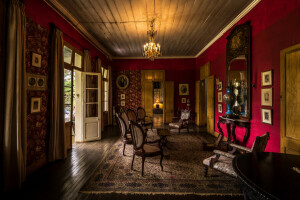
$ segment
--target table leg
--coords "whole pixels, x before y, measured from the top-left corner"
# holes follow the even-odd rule
[[[246,130],[245,133],[243,140],[243,143],[245,147],[246,145],[250,135],[249,132],[250,134],[250,127],[245,127]]]
[[[233,122],[231,131],[233,142],[234,143],[236,144],[236,134],[235,136],[236,123],[235,125]]]
[[[228,135],[228,139],[227,142],[231,142],[231,124],[227,123],[229,124],[226,124],[227,131]]]

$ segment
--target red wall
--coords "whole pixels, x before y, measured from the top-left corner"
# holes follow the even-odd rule
[[[250,147],[257,136],[269,131],[271,138],[265,151],[280,152],[280,50],[284,49],[290,46],[300,43],[300,0],[290,0],[286,1],[278,0],[262,0],[259,4],[236,24],[240,24],[250,20],[252,28],[252,83],[255,84],[255,88],[252,88],[252,110],[251,133],[247,147]],[[223,86],[226,84],[226,41],[225,37],[229,34],[230,30],[226,33],[201,55],[196,60],[196,66],[197,72],[204,63],[210,62],[211,70],[211,74],[223,81]],[[268,125],[261,122],[261,80],[261,71],[273,69],[273,107],[271,107],[273,114],[273,125]],[[217,110],[217,103],[215,105],[215,131],[217,131],[216,124],[219,116],[225,114],[225,105],[223,102],[223,113],[219,114]],[[241,141],[244,134],[244,130],[236,128],[237,138]],[[215,102],[217,102],[217,91],[215,93]],[[198,80],[200,75],[198,73],[195,78]],[[225,92],[225,88],[223,87],[223,93]],[[226,130],[224,125],[222,130]]]
[[[175,113],[179,107],[181,109],[186,109],[186,104],[181,104],[181,97],[186,97],[184,98],[190,99],[191,104],[190,108],[193,112],[195,109],[195,65],[196,59],[157,59],[153,61],[146,59],[117,59],[113,61],[112,65],[113,70],[165,70],[165,81],[174,81],[174,98],[175,100],[174,105]],[[190,96],[179,96],[179,92],[178,85],[181,83],[188,83],[190,88]]]
[[[93,59],[96,56],[100,58],[103,66],[109,64],[109,61],[105,55],[96,48],[89,42],[76,30],[65,20],[56,12],[43,1],[41,0],[24,0],[26,6],[25,9],[26,16],[30,18],[37,23],[46,28],[50,30],[50,23],[54,23],[57,27],[61,29],[63,33],[63,39],[81,51],[84,49],[90,50],[90,54]]]

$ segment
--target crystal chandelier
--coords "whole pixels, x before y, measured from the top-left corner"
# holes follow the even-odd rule
[[[144,45],[144,49],[143,56],[150,59],[152,61],[154,61],[154,58],[158,57],[161,53],[160,49],[160,45],[159,44],[155,44],[155,37],[157,33],[157,31],[154,31],[154,20],[152,20],[151,23],[150,28],[151,26],[151,30],[147,31],[147,35],[149,35],[149,43],[147,43]]]

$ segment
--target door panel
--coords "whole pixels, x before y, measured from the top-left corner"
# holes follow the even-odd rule
[[[87,141],[100,140],[101,138],[101,87],[101,74],[99,73],[91,73],[85,72],[87,73],[83,73],[83,95],[82,93],[83,99],[83,141]]]
[[[197,126],[200,126],[200,119],[199,121],[200,117],[200,81],[196,81],[195,92],[196,96],[195,101],[195,111],[196,117],[195,122]]]
[[[174,82],[169,81],[165,81],[165,97],[164,104],[165,112],[164,110],[165,118],[164,122],[167,123],[171,122],[173,117],[174,117]]]
[[[200,87],[199,104],[199,126],[206,126],[207,122],[207,114],[206,110],[207,112],[206,99],[206,81],[205,79],[200,81]]]
[[[300,100],[300,93],[299,89],[300,85],[300,45],[296,45],[281,52],[281,114],[281,152],[300,155]]]
[[[214,108],[214,76],[211,76],[207,78],[207,112],[207,132],[214,134],[214,113],[215,115]]]
[[[151,81],[144,81],[144,106],[146,113],[147,116],[153,116],[153,82]]]

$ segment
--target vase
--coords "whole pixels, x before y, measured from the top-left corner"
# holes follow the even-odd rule
[[[234,115],[233,110],[232,112],[232,107],[235,100],[235,95],[233,93],[232,89],[229,87],[227,87],[226,90],[226,92],[224,96],[223,97],[224,101],[226,105],[226,110],[225,115],[226,117],[230,117]]]

